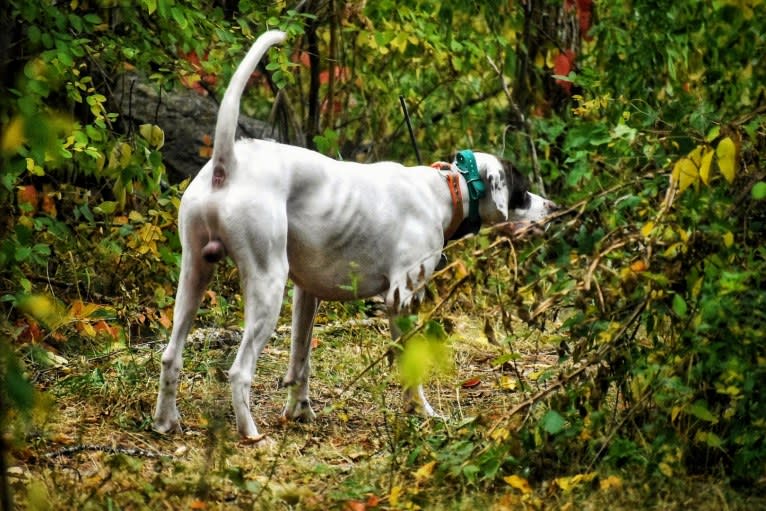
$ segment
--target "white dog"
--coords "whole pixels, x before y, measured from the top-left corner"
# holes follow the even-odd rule
[[[229,254],[239,269],[244,297],[245,326],[242,341],[229,372],[238,433],[245,439],[261,439],[250,411],[250,389],[256,363],[277,322],[288,277],[295,283],[292,319],[292,341],[289,365],[284,381],[289,388],[284,415],[291,419],[311,420],[314,416],[308,399],[310,339],[319,300],[351,300],[383,294],[391,319],[417,302],[438,261],[445,242],[469,216],[475,225],[512,221],[540,221],[557,206],[527,191],[527,181],[490,154],[464,154],[474,173],[466,179],[452,166],[446,171],[425,166],[407,167],[391,162],[364,164],[337,161],[310,150],[268,141],[234,140],[241,94],[251,74],[268,48],[285,40],[285,33],[271,30],[258,38],[233,76],[221,104],[216,126],[214,155],[190,184],[181,201],[179,219],[182,259],[171,338],[163,355],[154,428],[162,433],[181,429],[176,397],[184,343],[214,269],[214,263]],[[427,415],[435,415],[419,386],[405,389],[405,398]],[[392,335],[399,335],[392,320]]]

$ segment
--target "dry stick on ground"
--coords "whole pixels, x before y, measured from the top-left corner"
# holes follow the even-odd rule
[[[87,451],[92,452],[103,452],[109,454],[121,454],[133,457],[140,457],[157,459],[162,458],[172,459],[175,456],[157,452],[153,452],[146,449],[131,447],[112,446],[103,444],[85,444],[62,448],[45,454],[44,457],[49,463],[54,463],[52,459],[61,456],[71,456],[78,453]]]

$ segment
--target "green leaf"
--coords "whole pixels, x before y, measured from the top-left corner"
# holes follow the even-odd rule
[[[720,132],[720,126],[715,126],[709,130],[705,138],[705,141],[709,143],[716,139],[719,136]]]
[[[751,190],[751,195],[754,200],[763,200],[766,196],[766,182],[761,181],[756,183]]]
[[[101,23],[101,18],[96,14],[91,13],[85,15],[84,18],[88,23],[96,25]]]
[[[13,353],[6,353],[3,358],[5,359],[2,368],[4,373],[4,389],[12,406],[22,413],[26,413],[30,412],[34,404],[34,388],[24,375],[24,371]],[[5,351],[4,345],[2,350]]]
[[[711,413],[707,406],[707,403],[701,400],[698,400],[687,408],[687,412],[691,415],[700,419],[704,421],[714,423],[718,422],[717,417]]]
[[[116,210],[117,204],[115,201],[103,201],[100,205],[93,207],[93,211],[99,214],[112,214]]]
[[[29,259],[32,253],[31,247],[25,246],[17,246],[15,252],[15,258],[17,262],[23,262]]]
[[[29,38],[32,43],[36,44],[40,41],[41,37],[41,31],[39,27],[33,25],[29,27],[27,34]]]
[[[540,424],[544,431],[550,434],[554,435],[560,433],[564,428],[566,424],[566,420],[557,412],[553,410],[549,410],[543,417]]]
[[[675,294],[673,298],[672,304],[672,308],[676,315],[682,318],[686,316],[688,311],[688,307],[685,301],[681,295]]]

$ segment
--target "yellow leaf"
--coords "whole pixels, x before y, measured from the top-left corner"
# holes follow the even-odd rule
[[[0,148],[4,154],[16,152],[26,141],[24,134],[24,124],[23,119],[19,116],[15,116],[6,126],[2,134],[2,139],[0,142]]]
[[[599,485],[601,490],[607,490],[613,488],[620,488],[622,485],[622,481],[619,477],[615,476],[609,476],[606,478],[601,480]]]
[[[711,165],[714,152],[712,149],[708,149],[705,153],[701,160],[699,168],[699,174],[701,179],[705,185],[709,185],[709,178]]]
[[[646,238],[648,238],[654,228],[655,224],[653,221],[648,221],[641,229],[641,234]]]
[[[679,253],[684,253],[686,249],[683,243],[678,242],[671,245],[663,252],[663,257],[670,259],[677,257]]]
[[[734,237],[732,233],[733,232],[727,231],[723,236],[723,238],[724,244],[726,248],[729,248],[733,245],[734,241]]]
[[[549,49],[546,53],[545,60],[545,64],[547,68],[553,68],[555,64],[555,59],[559,52],[556,48],[556,50],[553,49]]]
[[[697,180],[699,176],[697,168],[693,161],[688,158],[681,158],[674,166],[671,176],[673,180],[677,182],[679,187],[679,192],[682,192]]]
[[[45,324],[52,330],[65,323],[70,319],[67,313],[60,304],[51,297],[47,295],[31,295],[22,299],[19,306],[22,311]]]
[[[564,477],[556,478],[555,481],[559,488],[566,492],[570,491],[580,484],[584,482],[589,482],[593,480],[596,476],[595,471],[590,473],[582,474],[578,474],[574,476],[568,477]]]
[[[142,137],[154,148],[159,149],[164,145],[164,132],[159,126],[151,124],[144,124],[139,127],[139,131]]]
[[[701,162],[702,157],[702,153],[705,147],[701,145],[696,147],[688,154],[688,158],[694,163],[696,167],[699,167]]]
[[[420,482],[426,480],[430,478],[433,472],[436,462],[437,461],[433,460],[420,467],[414,474],[416,480]]]
[[[134,210],[130,212],[128,216],[131,222],[141,223],[144,222],[145,218],[144,217],[140,212]]]
[[[518,490],[524,494],[531,494],[532,490],[527,480],[526,479],[516,475],[511,475],[503,478],[504,481],[509,484],[513,488]]]
[[[512,391],[517,389],[518,384],[516,379],[507,375],[502,375],[498,381],[498,385],[501,389],[508,390]]]
[[[659,469],[662,474],[669,478],[673,476],[673,471],[672,467],[668,464],[664,462],[660,462],[662,463],[659,463]]]
[[[389,503],[391,508],[397,508],[399,499],[402,493],[402,487],[397,485],[392,488],[389,497]]]
[[[735,177],[736,159],[737,148],[734,142],[729,136],[720,141],[716,149],[716,153],[718,166],[722,174],[728,183],[732,183]]]
[[[132,156],[132,149],[130,145],[124,142],[120,142],[113,147],[110,153],[108,165],[108,169],[124,169],[128,164]]]
[[[90,323],[84,322],[82,323],[81,324],[81,333],[83,333],[86,337],[90,338],[94,338],[98,335],[95,329]]]
[[[494,440],[500,442],[505,440],[509,437],[510,433],[506,428],[499,427],[492,431],[490,436]]]

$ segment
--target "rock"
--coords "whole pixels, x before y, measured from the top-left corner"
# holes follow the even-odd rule
[[[206,135],[212,139],[219,105],[210,95],[203,96],[191,90],[178,87],[171,92],[161,91],[159,87],[137,73],[127,73],[117,79],[112,98],[123,122],[132,124],[134,129],[141,124],[147,123],[156,124],[164,131],[165,143],[162,151],[169,181],[176,182],[196,174],[209,158],[200,155],[200,149],[206,146],[205,141]],[[240,115],[239,122],[238,137],[278,139],[278,130],[274,129],[267,123]]]

